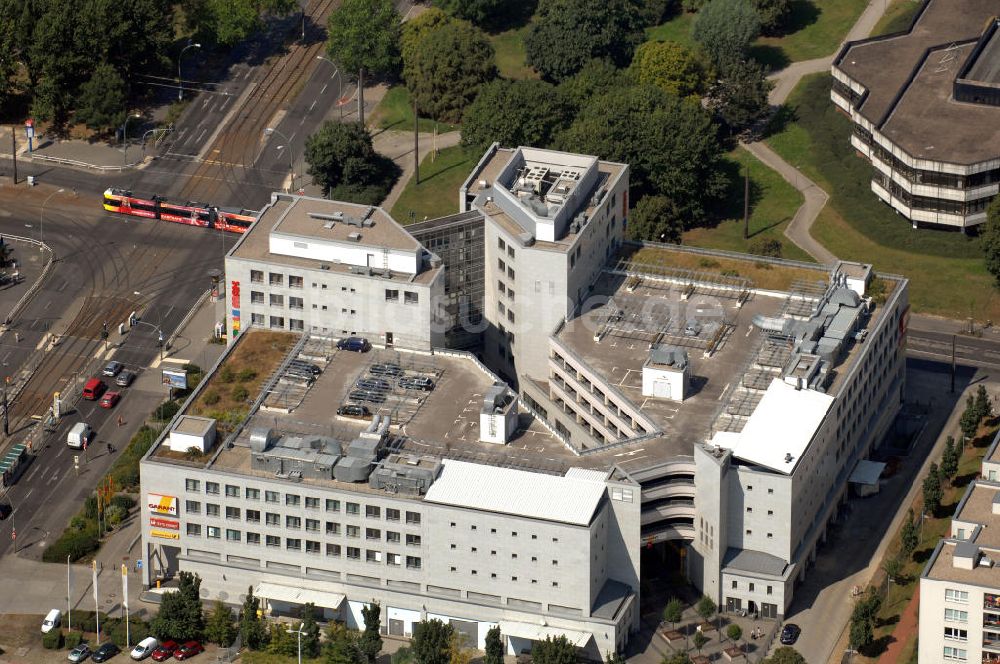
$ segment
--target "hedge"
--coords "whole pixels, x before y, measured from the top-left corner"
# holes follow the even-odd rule
[[[63,635],[61,629],[54,629],[42,635],[42,644],[44,648],[52,650],[63,648]]]
[[[71,631],[66,633],[64,640],[64,647],[68,649],[72,649],[79,645],[83,640],[83,633],[79,631]]]
[[[59,538],[43,551],[42,557],[44,562],[65,562],[68,555],[71,561],[77,561],[91,553],[97,551],[100,546],[95,523],[84,530],[66,529]]]

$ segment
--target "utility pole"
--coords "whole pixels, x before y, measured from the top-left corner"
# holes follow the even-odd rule
[[[748,225],[749,223],[749,174],[748,165],[744,169],[745,180],[744,195],[744,212],[743,219],[744,223],[743,234],[743,239],[748,239],[749,235]]]
[[[17,152],[16,133],[16,129],[13,124],[11,127],[12,150],[13,170],[13,184],[17,185],[18,181],[17,166]]]
[[[951,353],[951,382],[950,393],[954,394],[955,390],[956,359],[956,335],[952,334]]]
[[[3,430],[4,436],[9,436],[9,424],[8,411],[7,390],[5,385],[2,391],[3,419]]]
[[[358,89],[358,108],[359,122],[363,128],[364,126],[364,95],[363,91],[364,85],[363,72],[363,68],[359,70]]]
[[[420,185],[419,162],[418,116],[418,114],[416,101],[414,97],[413,103],[414,121],[414,157],[415,179],[416,184]]]

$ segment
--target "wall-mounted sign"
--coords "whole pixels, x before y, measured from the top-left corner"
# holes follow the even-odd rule
[[[178,532],[173,532],[158,530],[153,530],[150,532],[150,536],[159,538],[177,540],[180,536]]]
[[[235,338],[239,333],[241,327],[240,322],[240,282],[236,280],[232,280],[230,289],[232,314],[232,328],[233,338]]]
[[[154,527],[161,528],[165,528],[173,530],[179,530],[179,522],[155,517],[150,517],[150,525]]]
[[[150,512],[172,516],[178,516],[177,498],[176,497],[150,493],[147,501]]]

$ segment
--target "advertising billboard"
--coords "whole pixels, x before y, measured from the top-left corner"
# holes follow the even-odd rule
[[[167,515],[175,517],[178,516],[178,502],[176,497],[151,493],[148,494],[147,503],[150,511],[154,513]]]
[[[162,384],[167,385],[171,388],[182,389],[187,389],[187,375],[185,370],[169,369],[162,369]]]

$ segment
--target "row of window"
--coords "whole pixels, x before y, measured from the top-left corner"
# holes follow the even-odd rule
[[[748,592],[755,592],[755,582],[748,582]],[[766,595],[773,595],[773,586],[767,584],[766,589]],[[731,583],[731,587],[734,591],[738,589],[738,583],[735,579]]]
[[[302,297],[289,296],[288,301],[289,309],[298,310],[304,309],[304,302]],[[273,293],[269,295],[269,306],[274,307],[284,307],[284,295]],[[265,301],[264,293],[259,291],[251,291],[251,304],[263,305]]]
[[[967,650],[960,648],[945,646],[943,650],[943,655],[945,659],[963,661],[967,660]]]
[[[519,582],[519,577],[513,575],[508,578],[512,582]],[[469,573],[473,576],[479,576],[479,572],[475,569],[471,569]],[[494,572],[495,573],[490,573],[491,580],[498,580],[498,574]],[[457,573],[459,569],[455,566],[451,566],[449,571],[453,573]],[[551,581],[551,587],[557,587],[560,585],[558,581]],[[534,585],[538,583],[537,579],[531,579],[530,583]],[[504,581],[506,581],[505,577]]]
[[[513,246],[508,246],[501,237],[498,236],[498,249],[502,252],[506,249],[508,257],[512,259],[515,258],[515,251]]]
[[[478,526],[474,524],[470,524],[470,531],[478,531]],[[490,528],[490,534],[498,534],[497,528]],[[554,543],[558,543],[560,538],[552,536],[551,541]],[[511,531],[511,537],[518,537],[518,531]],[[457,528],[457,523],[455,522],[450,522],[450,528]],[[538,539],[537,534],[531,534],[530,537],[533,541]],[[476,548],[472,548],[473,552],[475,552]]]
[[[280,287],[285,285],[284,274],[270,272],[268,275],[268,285]],[[300,289],[304,287],[304,280],[302,276],[288,275],[288,287]],[[251,283],[264,284],[264,272],[261,270],[251,270],[250,275],[250,279]]]
[[[304,331],[304,321],[300,319],[288,319],[288,327],[285,326],[285,318],[280,316],[270,316],[267,321],[271,329],[287,329],[291,331]],[[265,318],[264,314],[256,313],[251,313],[251,326],[261,328],[265,326]]]
[[[404,304],[415,305],[419,303],[419,296],[417,292],[405,291],[403,293],[403,300]],[[385,289],[385,301],[390,302],[398,302],[400,293],[398,289]]]

